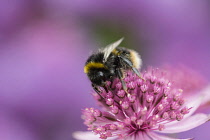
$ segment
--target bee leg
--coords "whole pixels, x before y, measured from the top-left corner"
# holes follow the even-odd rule
[[[120,80],[122,84],[123,89],[128,95],[128,92],[126,84],[124,80],[122,79],[120,79]]]
[[[95,91],[101,98],[101,99],[105,99],[104,98],[101,94],[102,91],[98,88],[99,87],[93,84],[92,85],[92,86]]]
[[[110,88],[106,85],[103,86],[103,87],[108,94],[109,89]]]
[[[112,86],[112,82],[111,81],[111,85],[108,85],[107,83],[104,83],[102,87],[103,87],[108,94],[109,91],[113,92],[113,91],[111,86]]]
[[[112,80],[111,83],[109,87],[112,89],[113,85],[114,82]]]
[[[97,86],[93,84],[92,83],[92,87],[95,91],[96,92],[100,94],[101,92],[101,90],[97,87],[99,86]]]
[[[144,80],[143,77],[141,77],[140,73],[135,67],[134,68],[132,63],[129,59],[119,56],[120,59],[123,60],[124,64],[125,62],[127,66],[129,66],[136,75],[143,80]]]
[[[108,87],[108,85],[106,86],[109,91],[113,92],[113,91],[112,87],[113,83],[112,81],[111,83]]]
[[[117,75],[120,80],[122,84],[123,90],[127,93],[128,93],[126,84],[124,80],[123,79],[123,74],[121,70],[120,69],[116,69]]]
[[[145,81],[145,80],[140,74],[138,70],[134,67],[132,67],[133,72],[141,79]]]

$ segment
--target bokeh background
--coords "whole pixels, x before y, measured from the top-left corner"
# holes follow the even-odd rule
[[[179,1],[173,0],[151,1],[127,1],[113,0],[115,1],[79,0],[1,0],[0,9],[0,140],[73,140],[72,136],[72,132],[76,131],[87,130],[81,119],[81,110],[86,107],[92,107],[96,106],[95,102],[91,95],[92,90],[89,82],[86,76],[83,72],[83,66],[88,56],[94,51],[124,36],[125,40],[121,45],[137,50],[143,59],[143,69],[150,66],[158,67],[167,64],[174,65],[183,64],[197,71],[205,77],[208,82],[210,78],[210,2],[207,0],[194,1],[190,0]],[[197,139],[207,140],[210,136],[209,130],[210,122],[187,132],[178,135],[183,138],[192,137]],[[210,113],[208,108],[203,112]]]

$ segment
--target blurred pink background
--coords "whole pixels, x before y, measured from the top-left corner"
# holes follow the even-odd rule
[[[210,79],[210,16],[210,4],[208,0],[198,1],[184,0],[186,1],[156,1],[150,2],[143,1],[139,2],[129,1],[100,1],[92,0],[88,1],[46,0],[10,0],[12,1],[2,0],[0,7],[0,117],[0,139],[5,140],[73,140],[72,136],[72,132],[86,129],[81,118],[81,108],[96,106],[95,101],[90,94],[92,91],[90,84],[86,76],[83,72],[83,66],[88,56],[94,51],[122,37],[126,37],[122,45],[134,49],[138,51],[142,57],[143,61],[143,69],[148,66],[153,66],[157,67],[167,64],[174,65],[183,64],[197,71],[209,81]],[[204,140],[210,137],[209,131],[210,123],[207,123],[197,128],[179,135],[184,138],[189,137],[193,137]],[[210,113],[208,108],[203,112]]]

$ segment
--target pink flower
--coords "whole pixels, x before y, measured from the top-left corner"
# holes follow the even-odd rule
[[[113,139],[138,140],[165,140],[176,139],[158,134],[161,133],[177,133],[186,131],[194,128],[206,122],[210,119],[210,115],[200,113],[192,115],[202,103],[204,95],[202,94],[192,94],[192,96],[184,96],[185,92],[175,81],[174,83],[172,76],[165,71],[157,69],[149,68],[148,70],[142,73],[143,80],[131,72],[127,72],[124,80],[127,84],[128,92],[127,94],[122,88],[121,82],[116,78],[113,83],[108,82],[110,89],[108,93],[102,89],[103,90],[101,94],[94,93],[93,95],[103,110],[88,108],[84,109],[82,118],[85,120],[84,124],[88,126],[88,130],[93,132],[76,132],[73,134],[76,139],[83,140]],[[183,139],[184,140],[188,140],[191,138]]]

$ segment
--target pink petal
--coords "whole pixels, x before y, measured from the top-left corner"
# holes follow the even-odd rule
[[[186,118],[192,115],[197,109],[201,104],[203,102],[204,98],[205,97],[200,94],[196,94],[196,96],[190,96],[192,97],[187,99],[189,100],[186,100],[186,102],[184,106],[188,106],[186,107],[191,108],[189,113],[185,115],[184,114],[184,118]]]
[[[144,132],[142,136],[143,136],[142,139],[138,139],[141,140],[151,140],[150,136],[148,135]],[[137,138],[136,140],[138,140]]]
[[[95,135],[95,134],[89,131],[77,131],[73,133],[73,137],[77,140],[101,140],[99,137],[99,135]],[[108,138],[105,140],[113,140],[117,138],[115,137],[111,137],[113,138]]]
[[[162,136],[154,133],[148,133],[148,137],[149,135],[151,139],[154,140],[192,140],[192,138],[185,139],[181,139],[171,138],[166,136]]]
[[[127,140],[151,140],[151,138],[144,132],[139,132],[133,136],[126,139]]]
[[[94,135],[94,133],[87,131],[78,131],[73,133],[73,137],[77,140],[101,140],[98,135]]]
[[[206,122],[210,119],[210,115],[205,115],[207,114],[198,113],[200,114],[196,114],[180,121],[174,124],[167,124],[165,125],[165,129],[161,131],[159,131],[157,132],[164,133],[177,133],[186,131],[194,128]]]
[[[202,105],[207,103],[210,102],[210,85],[209,85],[203,89],[200,93],[201,94],[205,97],[204,98],[202,102]]]

